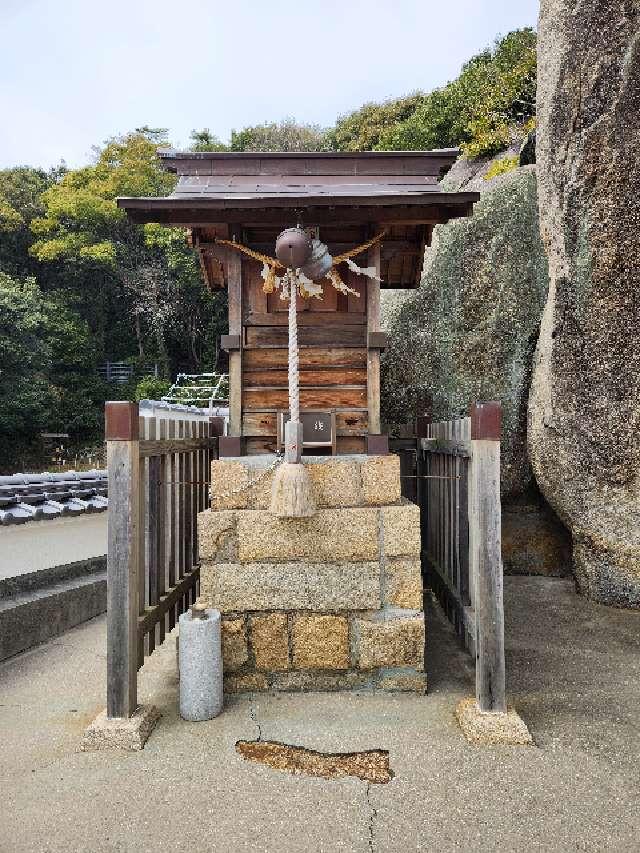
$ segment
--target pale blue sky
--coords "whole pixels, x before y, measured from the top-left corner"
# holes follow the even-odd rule
[[[337,116],[370,101],[433,88],[456,76],[463,62],[501,35],[515,28],[537,25],[538,0],[456,0],[452,3],[429,0],[318,0],[312,3],[301,0],[181,0],[0,0],[0,168],[21,164],[49,166],[64,159],[73,167],[91,160],[91,147],[112,135],[143,125],[168,127],[173,144],[187,146],[190,129],[208,127],[226,142],[232,128],[288,117],[328,127]]]

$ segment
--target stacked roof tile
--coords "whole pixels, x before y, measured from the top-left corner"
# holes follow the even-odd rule
[[[5,525],[25,523],[29,521],[77,515],[85,513],[101,512],[107,509],[107,470],[92,470],[80,472],[69,471],[60,473],[18,474],[0,477],[0,524]]]

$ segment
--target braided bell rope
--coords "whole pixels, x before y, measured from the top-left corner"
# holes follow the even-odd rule
[[[297,332],[297,298],[298,286],[297,277],[292,270],[289,279],[289,301],[288,324],[289,335],[288,354],[288,373],[290,418],[293,423],[299,422],[299,358]]]

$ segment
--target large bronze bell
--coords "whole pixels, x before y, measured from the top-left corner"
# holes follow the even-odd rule
[[[279,234],[276,241],[276,256],[281,263],[286,267],[296,269],[304,265],[311,256],[312,248],[312,241],[308,234],[300,227],[295,227],[286,229]]]

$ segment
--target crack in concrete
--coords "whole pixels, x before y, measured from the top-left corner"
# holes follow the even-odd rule
[[[370,801],[371,783],[369,782],[366,787],[365,796],[366,802],[370,810],[368,822],[368,846],[370,853],[374,853],[375,849],[375,821],[377,817],[377,810]]]
[[[257,718],[257,713],[255,708],[252,703],[249,708],[249,712],[251,719],[255,725],[257,730],[257,738],[256,742],[262,742],[262,732],[261,725]],[[253,703],[253,697],[252,700]]]

